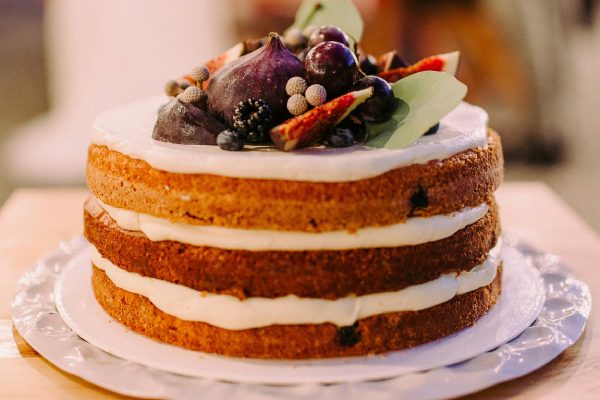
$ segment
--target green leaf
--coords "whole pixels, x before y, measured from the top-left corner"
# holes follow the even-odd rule
[[[306,26],[313,25],[319,27],[325,25],[334,25],[340,28],[358,42],[360,42],[363,31],[363,21],[361,15],[354,5],[351,0],[304,0],[297,11],[294,23],[289,29],[294,28],[304,29]]]
[[[467,93],[467,87],[450,74],[441,72],[425,71],[407,77],[400,80],[392,85],[395,96],[408,104],[408,112],[402,120],[395,114],[407,112],[403,107],[396,109],[389,123],[377,124],[367,124],[367,134],[369,138],[365,145],[372,147],[395,149],[403,148],[411,144],[445,116],[458,106]]]

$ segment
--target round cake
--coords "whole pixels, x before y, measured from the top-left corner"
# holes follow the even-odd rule
[[[369,354],[401,349],[438,339],[472,324],[496,302],[501,287],[500,226],[493,194],[502,180],[503,164],[499,135],[488,129],[485,111],[464,103],[444,118],[437,134],[419,138],[413,145],[399,150],[369,149],[361,146],[340,150],[314,148],[290,154],[266,150],[230,153],[208,146],[183,146],[155,142],[150,136],[157,108],[166,100],[161,96],[106,112],[96,122],[89,151],[87,178],[92,195],[85,204],[85,234],[92,245],[93,285],[97,300],[111,316],[138,332],[168,343],[196,350],[233,356],[264,358],[314,358]]]
[[[94,124],[87,164],[87,181],[91,194],[84,207],[84,233],[91,245],[92,285],[97,301],[110,316],[134,331],[163,342],[198,351],[236,357],[271,359],[299,359],[362,356],[404,349],[436,340],[472,325],[498,301],[502,284],[500,225],[494,193],[503,179],[502,147],[498,134],[489,128],[487,112],[463,101],[467,88],[455,78],[459,52],[429,57],[409,66],[393,50],[375,59],[359,46],[363,23],[350,2],[336,2],[343,10],[305,0],[293,25],[281,38],[277,33],[242,43],[166,85],[166,94],[112,109],[101,115]],[[355,17],[318,27],[309,22],[336,19],[336,14]]]

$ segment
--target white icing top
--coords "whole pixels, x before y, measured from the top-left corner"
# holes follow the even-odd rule
[[[291,251],[300,250],[334,250],[381,247],[393,247],[419,244],[446,238],[483,217],[488,212],[488,205],[484,203],[478,206],[466,208],[451,214],[408,218],[406,222],[383,226],[362,228],[352,233],[344,230],[316,233],[292,231],[282,231],[230,228],[211,225],[194,225],[174,222],[149,215],[110,206],[96,199],[99,204],[121,228],[133,231],[140,231],[153,241],[171,240],[198,246],[205,246],[229,249],[258,251],[281,250]]]
[[[158,308],[164,312],[184,320],[205,322],[218,327],[233,330],[247,329],[278,324],[319,324],[329,322],[339,326],[348,326],[360,319],[389,312],[414,311],[425,309],[445,302],[457,295],[469,292],[488,285],[494,280],[501,257],[501,242],[490,251],[486,260],[480,265],[467,272],[445,274],[434,280],[421,284],[408,287],[398,291],[378,293],[360,296],[349,296],[334,300],[311,298],[302,298],[292,295],[275,298],[252,297],[242,300],[230,295],[214,294],[198,291],[185,286],[141,275],[123,270],[102,257],[95,248],[91,246],[91,260],[98,268],[102,269],[117,287],[146,297]]]
[[[445,159],[471,148],[486,146],[488,115],[483,109],[463,102],[453,111],[441,120],[440,130],[434,135],[420,137],[412,146],[397,150],[376,149],[359,146],[344,149],[322,148],[309,148],[287,153],[272,149],[256,148],[239,152],[223,151],[216,146],[182,145],[155,141],[151,137],[159,106],[169,100],[162,95],[112,109],[99,116],[94,125],[91,141],[97,145],[105,145],[110,149],[134,158],[146,161],[154,168],[175,173],[198,173],[245,178],[332,182],[354,181],[373,177],[403,166],[439,159]]]

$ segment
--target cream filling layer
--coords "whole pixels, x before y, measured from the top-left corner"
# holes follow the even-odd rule
[[[116,286],[127,291],[147,297],[156,307],[168,314],[183,320],[204,322],[217,327],[232,330],[248,329],[276,325],[315,324],[330,323],[340,326],[348,326],[361,319],[389,312],[414,311],[422,310],[445,302],[457,295],[467,293],[488,285],[494,280],[501,257],[501,241],[490,251],[486,261],[467,272],[444,274],[434,280],[395,291],[356,296],[352,295],[334,300],[311,298],[302,298],[292,295],[275,298],[253,297],[241,300],[234,296],[202,292],[180,285],[126,271],[116,266],[101,256],[95,248],[91,245],[91,260],[95,266],[103,270]]]
[[[316,233],[293,231],[283,231],[230,228],[211,225],[194,225],[174,222],[145,214],[110,206],[97,199],[98,203],[122,229],[133,231],[141,231],[152,241],[172,240],[197,246],[206,246],[224,249],[261,251],[339,250],[361,248],[392,247],[421,244],[446,238],[483,217],[488,210],[487,202],[475,207],[469,207],[450,214],[408,218],[406,222],[384,226],[363,228],[351,233],[345,230]]]

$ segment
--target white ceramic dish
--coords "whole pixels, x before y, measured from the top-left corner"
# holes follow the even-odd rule
[[[57,280],[63,270],[72,264],[84,262],[85,241],[79,238],[67,243],[62,243],[58,249],[38,262],[22,276],[12,303],[13,319],[20,334],[41,354],[60,368],[98,385],[122,394],[150,398],[193,399],[200,393],[208,397],[223,398],[242,397],[246,399],[289,398],[340,398],[355,399],[376,396],[381,399],[404,397],[414,399],[450,398],[469,393],[528,373],[550,361],[578,339],[584,329],[591,306],[591,296],[586,285],[574,278],[558,257],[538,252],[520,243],[513,243],[507,250],[510,264],[511,252],[523,270],[534,266],[540,271],[546,296],[542,310],[536,321],[516,338],[494,350],[481,354],[461,363],[420,372],[407,372],[389,379],[374,381],[346,380],[337,384],[322,385],[317,383],[286,386],[226,382],[219,380],[179,375],[111,355],[79,337],[65,322],[57,311],[54,292]],[[394,357],[386,356],[381,363],[354,365],[354,368],[379,368]],[[327,363],[306,363],[302,368],[328,368]],[[433,352],[440,341],[430,345]],[[80,301],[85,305],[85,296],[81,296]],[[244,362],[254,368],[254,362]],[[131,347],[130,339],[123,339]],[[228,358],[227,362],[240,362]]]

